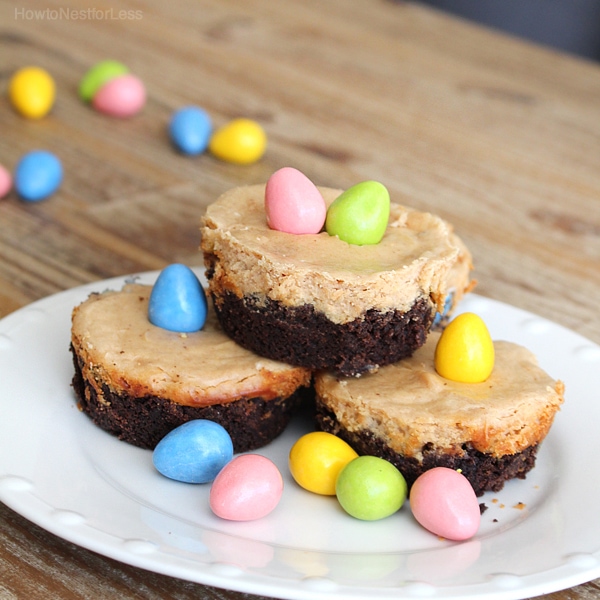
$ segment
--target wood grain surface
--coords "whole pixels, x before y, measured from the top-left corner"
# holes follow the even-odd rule
[[[173,261],[200,266],[198,223],[205,206],[231,186],[264,181],[277,167],[296,166],[318,184],[343,188],[368,178],[384,182],[395,201],[437,213],[453,223],[474,254],[478,293],[542,315],[600,343],[600,66],[477,27],[409,2],[378,0],[177,0],[173,2],[125,0],[118,5],[92,0],[34,0],[22,5],[0,0],[0,163],[12,171],[22,154],[40,147],[56,153],[64,163],[65,179],[58,193],[41,203],[25,203],[12,193],[0,201],[0,317],[49,294],[108,277],[162,268]],[[75,546],[48,533],[0,505],[0,598],[67,598],[200,598],[238,600],[257,597],[198,585],[130,567]],[[264,159],[246,167],[218,161],[208,154],[189,159],[173,151],[166,132],[171,112],[189,103],[205,107],[217,127],[238,116],[253,118],[264,126],[270,142]],[[89,67],[106,57],[121,60],[146,83],[149,101],[141,114],[129,120],[111,119],[95,112],[77,98],[78,82]],[[45,67],[57,81],[58,96],[52,113],[40,121],[28,121],[15,114],[5,94],[11,73],[26,64]],[[600,596],[600,580],[548,595],[545,600],[586,600]]]

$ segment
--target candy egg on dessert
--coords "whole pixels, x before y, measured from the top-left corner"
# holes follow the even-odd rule
[[[325,225],[327,233],[348,243],[361,246],[366,245],[378,244],[382,239],[388,224],[390,213],[390,199],[388,191],[381,183],[374,181],[367,181],[356,184],[344,191],[328,208]]]
[[[341,470],[352,460],[359,455],[342,439],[332,434],[325,432],[311,432],[299,438],[292,447],[289,454],[289,467],[293,478],[302,488],[315,493],[325,495],[336,495],[336,481]]]
[[[204,325],[207,314],[207,301],[205,293],[197,277],[190,268],[182,264],[174,263],[162,270],[153,286],[148,307],[148,317],[151,323],[162,328],[182,333],[188,333],[200,330]]]
[[[63,178],[63,168],[60,159],[52,153],[44,150],[35,150],[24,155],[18,163],[15,170],[14,183],[15,190],[21,199],[31,202],[36,202],[45,199],[58,190]]]
[[[468,383],[480,383],[488,379],[494,367],[494,345],[492,339],[485,323],[479,316],[473,313],[462,313],[455,318],[446,326],[439,339],[435,351],[435,368],[439,375],[453,381]]]
[[[29,66],[18,70],[10,79],[8,90],[9,99],[15,110],[25,117],[31,119],[39,119],[48,114],[52,108],[55,100],[56,86],[53,78],[47,71],[39,67]]]
[[[210,117],[206,111],[196,106],[187,106],[174,112],[169,123],[169,135],[172,142],[178,150],[184,154],[192,156],[199,154],[205,151],[208,145],[212,131],[212,123]]]
[[[389,462],[376,456],[361,456],[349,462],[340,472],[336,482],[336,496],[343,509],[352,516],[358,519],[370,521],[377,520],[390,516],[399,510],[405,501],[407,493],[407,485],[403,476],[397,468]]]
[[[211,487],[209,501],[212,511],[218,516],[224,519],[236,521],[248,521],[261,518],[272,512],[280,501],[283,491],[283,479],[277,467],[271,460],[264,456],[256,454],[245,454],[237,457],[227,464],[218,474]]]
[[[230,436],[226,429],[218,423],[208,420],[199,419],[190,421],[179,426],[166,435],[157,445],[153,452],[153,464],[160,473],[168,478],[187,483],[204,483],[211,482],[223,468],[233,458],[233,444]]]
[[[443,307],[441,311],[436,312],[432,325],[432,329],[442,328],[449,318],[449,316],[454,306],[454,301],[455,291],[451,288],[448,292],[444,301]]]
[[[327,209],[322,195],[312,181],[297,169],[290,167],[285,167],[273,173],[267,182],[265,190],[265,211],[268,225],[272,229],[293,234],[316,234],[320,232],[324,225]]]
[[[437,467],[427,471],[418,477],[411,488],[409,500],[413,515],[418,522],[429,531],[444,538],[457,541],[469,539],[477,532],[480,523],[481,513],[476,495],[471,485],[464,475],[455,470],[444,467]]]
[[[211,137],[209,144],[209,150],[215,157],[226,162],[245,165],[256,162],[264,155],[267,144],[267,136],[260,124],[253,120],[245,118],[237,118],[227,123],[215,131]]]

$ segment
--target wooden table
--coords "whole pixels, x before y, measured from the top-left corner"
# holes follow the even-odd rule
[[[45,148],[59,155],[66,171],[63,185],[53,197],[40,203],[24,203],[12,193],[0,202],[0,317],[57,291],[118,275],[162,268],[173,261],[200,266],[198,222],[204,207],[223,191],[235,185],[265,181],[275,169],[291,164],[320,184],[344,187],[368,178],[383,182],[397,201],[437,213],[453,222],[475,256],[478,293],[542,315],[600,343],[600,66],[470,25],[411,3],[376,0],[238,0],[122,1],[118,8],[83,0],[68,5],[55,0],[18,5],[0,0],[0,162],[12,170],[20,157],[33,148]],[[245,594],[205,587],[127,566],[52,536],[2,505],[0,512],[0,598],[106,598],[251,598]],[[165,128],[173,110],[192,102],[206,108],[217,127],[238,115],[258,120],[268,133],[269,145],[264,159],[245,167],[220,162],[209,155],[186,159],[171,149]],[[118,58],[144,80],[150,97],[142,114],[124,122],[99,115],[77,98],[78,81],[91,65],[105,58]],[[46,67],[57,81],[58,95],[52,114],[38,122],[24,120],[13,112],[5,95],[9,77],[17,68],[31,64]],[[600,595],[600,579],[569,590],[547,595],[548,600],[582,600]]]

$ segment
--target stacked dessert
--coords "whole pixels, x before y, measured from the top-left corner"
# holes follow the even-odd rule
[[[446,220],[390,201],[388,191],[378,182],[364,182],[345,191],[316,187],[301,172],[287,168],[276,172],[266,184],[231,189],[208,207],[201,228],[209,298],[206,323],[196,332],[171,331],[150,320],[153,288],[131,284],[120,291],[95,294],[73,311],[72,347],[76,371],[74,385],[82,407],[98,425],[134,444],[153,448],[162,436],[183,422],[200,417],[217,421],[231,433],[236,451],[261,447],[284,429],[302,391],[314,381],[317,426],[346,440],[358,453],[383,457],[398,467],[410,484],[424,471],[440,465],[462,470],[477,493],[500,489],[507,479],[524,476],[533,467],[537,450],[563,400],[563,388],[539,368],[530,352],[511,343],[490,341],[486,356],[495,355],[495,363],[482,380],[459,378],[437,366],[435,354],[445,333],[437,332],[466,292],[473,288],[471,254]]]
[[[315,384],[317,395],[317,422],[322,430],[333,433],[349,443],[360,454],[374,455],[387,459],[401,471],[409,486],[424,472],[434,467],[443,466],[460,471],[469,481],[478,496],[489,490],[499,491],[508,479],[524,478],[534,465],[540,444],[547,434],[563,399],[563,383],[554,381],[538,366],[534,355],[523,347],[504,341],[494,341],[495,364],[492,373],[482,382],[462,382],[443,377],[436,371],[434,356],[441,334],[433,331],[424,346],[416,351],[412,357],[382,368],[378,373],[360,378],[341,378],[327,372],[317,374]]]
[[[144,448],[153,449],[164,436],[183,423],[196,419],[211,419],[226,428],[230,435],[236,452],[251,450],[265,445],[281,433],[301,400],[302,392],[310,385],[310,370],[262,358],[236,344],[221,331],[212,308],[208,304],[206,320],[198,330],[186,332],[170,330],[152,323],[148,318],[152,286],[128,284],[121,290],[93,294],[73,311],[71,345],[75,368],[73,384],[81,408],[100,427],[125,441]]]

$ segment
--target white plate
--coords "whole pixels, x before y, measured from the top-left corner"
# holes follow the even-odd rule
[[[582,337],[540,317],[476,295],[465,298],[460,309],[477,312],[486,320],[493,337],[516,341],[535,351],[543,368],[566,383],[566,401],[540,451],[536,467],[525,480],[510,481],[500,493],[488,493],[480,499],[487,506],[478,535],[465,543],[442,541],[419,527],[413,520],[407,504],[397,514],[378,522],[360,522],[343,513],[335,498],[316,496],[301,489],[290,479],[286,458],[293,442],[312,427],[308,418],[298,417],[281,437],[260,452],[275,461],[285,478],[284,497],[274,512],[259,521],[240,523],[228,522],[213,516],[208,505],[208,485],[187,485],[163,478],[152,468],[151,453],[119,441],[94,426],[76,407],[71,386],[72,367],[69,349],[70,311],[92,291],[120,288],[125,278],[118,278],[65,291],[28,306],[0,320],[0,499],[21,515],[60,537],[119,561],[195,582],[279,598],[309,600],[327,599],[472,598],[517,599],[555,591],[600,577],[600,521],[597,504],[597,480],[600,457],[600,400],[600,347]],[[153,283],[157,273],[140,274],[142,283]]]

